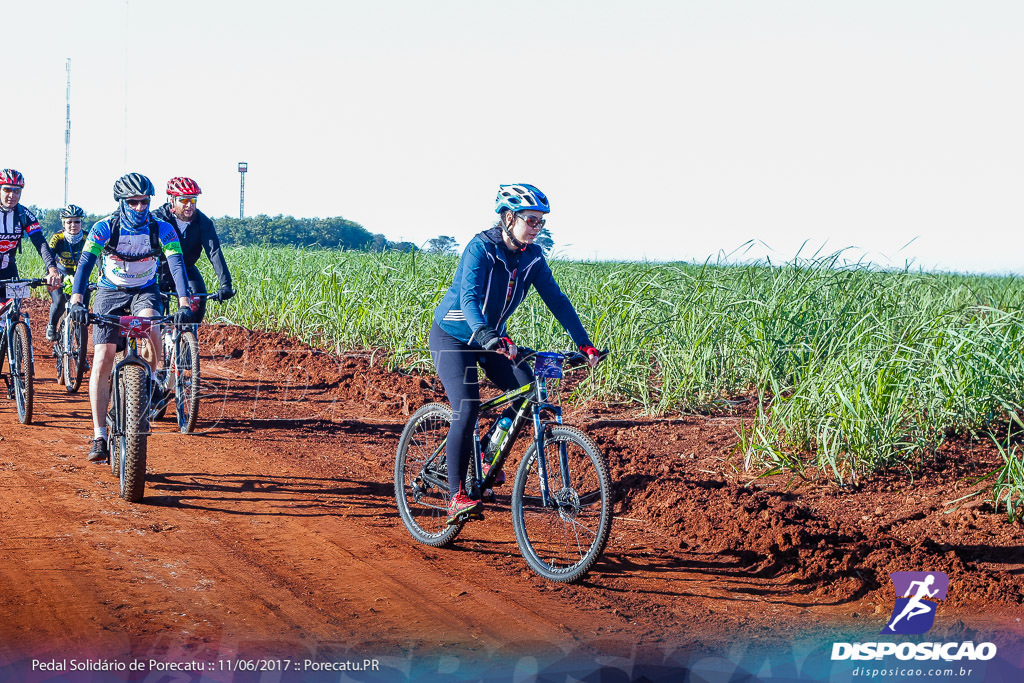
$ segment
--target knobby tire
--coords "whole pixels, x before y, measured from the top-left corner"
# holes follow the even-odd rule
[[[432,403],[423,406],[413,414],[404,428],[397,447],[394,478],[395,497],[402,521],[415,540],[432,547],[443,547],[453,542],[463,527],[462,523],[446,525],[447,511],[450,494],[447,486],[446,465],[443,443],[448,434],[453,414],[447,405]],[[441,451],[430,465],[431,470],[445,485],[440,486],[423,481],[421,474],[428,459],[437,451]]]
[[[544,441],[550,495],[554,496],[557,508],[545,507],[542,502],[536,444],[531,444],[520,463],[513,487],[511,502],[514,533],[521,552],[531,569],[543,578],[556,582],[573,582],[581,580],[592,568],[605,548],[610,533],[612,514],[612,491],[606,461],[593,440],[577,428],[557,425],[546,430]],[[563,484],[559,456],[559,444],[565,444],[568,454],[569,486]]]
[[[63,383],[67,392],[72,393],[77,392],[81,385],[86,365],[87,335],[86,327],[72,320],[65,314],[58,324],[58,340],[57,344],[59,359],[58,380]]]
[[[147,438],[149,429],[150,385],[143,367],[133,364],[122,367],[118,380],[118,390],[123,418],[123,429],[119,438],[118,466],[120,481],[120,496],[128,502],[137,502],[141,500],[144,492],[147,454]]]
[[[18,321],[14,326],[12,337],[12,347],[9,353],[9,361],[19,421],[23,424],[30,424],[32,420],[34,391],[33,384],[33,369],[30,334],[27,325],[22,321]]]
[[[199,345],[195,334],[190,328],[181,331],[174,353],[175,363],[175,403],[178,422],[181,433],[192,433],[197,422],[200,398],[200,368]]]

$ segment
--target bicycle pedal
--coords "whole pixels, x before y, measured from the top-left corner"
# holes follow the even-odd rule
[[[466,512],[449,519],[445,522],[448,526],[452,526],[458,524],[470,521],[481,521],[485,518],[481,512]]]
[[[496,501],[496,497],[492,489],[485,489],[481,496],[481,501],[487,503],[492,503]]]

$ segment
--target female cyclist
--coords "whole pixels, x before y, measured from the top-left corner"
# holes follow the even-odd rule
[[[480,517],[482,502],[469,497],[462,487],[473,451],[473,437],[480,404],[477,364],[482,366],[488,378],[506,392],[532,381],[532,370],[514,363],[518,350],[506,333],[507,320],[523,300],[531,286],[536,288],[544,302],[593,365],[598,362],[598,353],[587,335],[574,308],[554,279],[541,249],[533,243],[545,222],[544,216],[550,209],[547,197],[536,187],[527,184],[499,185],[495,210],[500,218],[493,227],[476,235],[463,252],[451,286],[435,311],[429,339],[431,355],[453,411],[453,417],[446,445],[447,468],[451,496],[448,509],[448,523]]]

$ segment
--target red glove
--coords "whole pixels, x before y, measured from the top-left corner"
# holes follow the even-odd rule
[[[516,357],[518,352],[518,348],[510,338],[506,336],[501,338],[501,342],[503,347],[503,351],[507,354],[510,359],[514,360]]]
[[[591,346],[584,345],[579,347],[580,352],[585,355],[595,357],[600,355],[599,351],[595,347]]]
[[[506,355],[513,360],[517,354],[517,347],[508,336],[504,337],[496,337],[488,341],[484,346],[485,350],[494,351]]]

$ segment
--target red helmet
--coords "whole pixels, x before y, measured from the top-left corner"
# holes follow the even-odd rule
[[[12,169],[2,169],[0,172],[0,185],[9,186],[24,187],[24,177],[19,171]]]
[[[201,194],[201,190],[198,184],[192,179],[185,177],[175,177],[168,180],[166,192],[169,196],[193,196]]]

